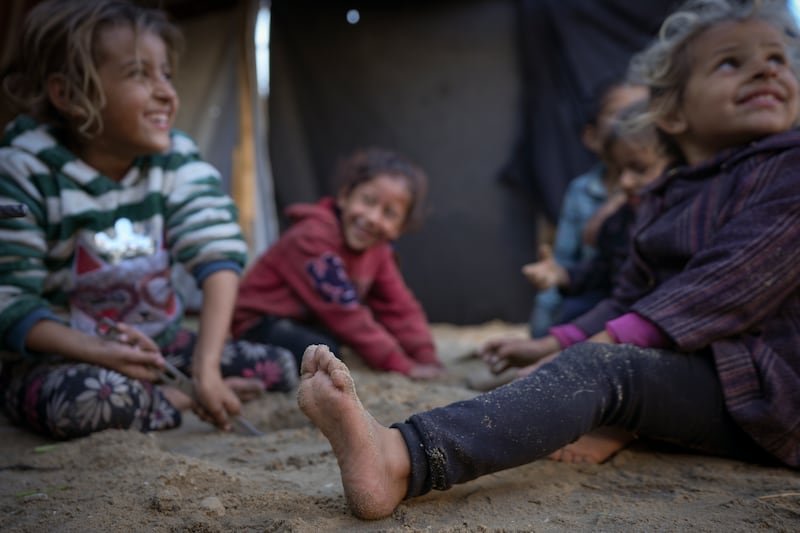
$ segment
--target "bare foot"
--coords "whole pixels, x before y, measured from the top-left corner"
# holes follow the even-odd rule
[[[383,427],[365,410],[356,393],[354,382],[346,365],[334,356],[326,345],[311,345],[305,351],[301,367],[301,381],[298,391],[298,403],[300,408],[322,432],[329,441],[339,464],[345,496],[352,511],[357,517],[365,519],[377,519],[389,516],[406,495],[410,471],[410,455],[399,430]]]
[[[552,460],[569,463],[579,463],[598,464],[603,463],[625,447],[634,439],[633,435],[615,427],[601,427],[582,436],[574,442],[550,454],[548,458]]]

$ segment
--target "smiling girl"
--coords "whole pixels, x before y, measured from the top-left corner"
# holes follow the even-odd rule
[[[0,221],[0,406],[14,423],[57,438],[75,437],[108,428],[133,428],[148,431],[178,426],[181,410],[192,406],[201,417],[226,430],[231,417],[240,413],[240,400],[270,389],[290,390],[296,383],[296,363],[285,349],[226,340],[239,276],[247,258],[232,199],[222,192],[218,170],[201,160],[191,139],[171,129],[180,103],[171,80],[181,36],[161,12],[141,9],[123,0],[45,1],[31,11],[24,25],[16,66],[3,80],[4,89],[23,114],[9,125],[0,144],[0,204],[19,203],[29,207],[25,218]],[[170,281],[170,268],[176,262],[182,263],[202,288],[203,300],[197,335],[182,327],[183,306]],[[166,358],[194,377],[197,401],[155,382]],[[109,319],[120,335],[113,339],[97,335]]]
[[[287,347],[299,360],[308,344],[321,343],[336,349],[340,343],[348,345],[373,368],[397,372],[419,379],[438,377],[442,373],[423,309],[402,279],[391,243],[412,226],[420,222],[427,188],[427,177],[421,169],[396,152],[378,148],[357,151],[341,163],[337,177],[339,186],[336,198],[327,197],[315,204],[299,204],[288,208],[287,213],[293,224],[249,270],[241,284],[233,325],[234,336]]]

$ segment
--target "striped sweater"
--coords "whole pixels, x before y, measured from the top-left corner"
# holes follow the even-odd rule
[[[119,183],[93,170],[57,141],[54,130],[22,115],[8,126],[0,144],[0,205],[25,204],[30,212],[23,218],[0,219],[0,355],[24,354],[24,340],[31,326],[41,319],[57,319],[87,332],[93,332],[97,319],[105,316],[136,325],[161,343],[166,342],[182,317],[182,305],[170,282],[169,268],[178,261],[201,283],[210,274],[223,268],[242,272],[247,250],[237,220],[237,211],[231,199],[223,192],[218,171],[200,159],[193,141],[179,132],[173,132],[170,150],[138,159]]]

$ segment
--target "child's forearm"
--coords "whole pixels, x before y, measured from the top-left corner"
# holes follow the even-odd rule
[[[236,298],[239,279],[237,273],[231,270],[221,270],[207,277],[203,284],[202,289],[203,297],[196,344],[193,359],[193,373],[198,376],[202,376],[206,372],[220,372],[220,361],[225,341],[229,334],[229,330]]]
[[[109,359],[107,341],[93,335],[89,335],[53,320],[41,320],[31,327],[25,341],[25,347],[27,351],[61,356],[72,360],[106,367],[110,367],[111,363]]]
[[[100,344],[97,338],[74,329],[53,320],[41,320],[31,327],[25,339],[25,348],[31,352],[35,352],[58,355],[78,361],[94,363],[98,362],[91,352]]]

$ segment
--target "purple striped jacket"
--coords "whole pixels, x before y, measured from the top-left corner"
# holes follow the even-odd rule
[[[632,310],[653,323],[669,338],[678,351],[713,356],[724,391],[727,409],[740,426],[760,445],[789,466],[800,467],[800,131],[794,130],[770,136],[741,148],[728,150],[697,166],[673,168],[649,188],[639,208],[630,257],[622,269],[612,297],[573,323],[589,335],[602,330],[606,322]]]

